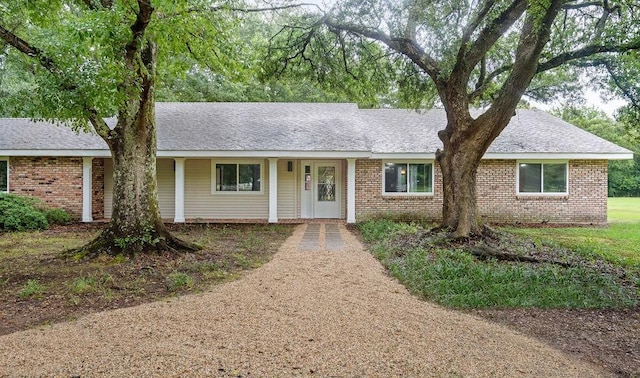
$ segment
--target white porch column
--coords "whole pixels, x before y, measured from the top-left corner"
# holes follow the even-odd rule
[[[92,211],[92,163],[93,157],[83,157],[83,165],[82,188],[82,222],[93,222]]]
[[[278,219],[277,182],[278,182],[277,169],[278,158],[269,158],[269,216],[268,223],[277,223]]]
[[[356,158],[347,159],[347,223],[356,223],[356,206],[355,202],[356,192],[355,188],[356,172]]]
[[[184,192],[185,170],[185,158],[174,158],[175,166],[175,192],[174,215],[174,223],[185,223],[184,208]]]

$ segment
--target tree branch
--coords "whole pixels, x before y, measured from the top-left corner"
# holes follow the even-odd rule
[[[95,110],[91,109],[89,112],[89,120],[97,134],[111,147],[111,137],[112,131],[104,120],[99,116]]]
[[[603,6],[603,2],[601,1],[595,1],[580,3],[574,4],[572,0],[563,5],[562,9],[566,10],[570,10],[581,9],[594,6]]]
[[[601,53],[620,53],[635,50],[640,50],[640,40],[631,43],[620,45],[590,45],[577,50],[566,52],[558,55],[544,62],[539,64],[536,73],[547,71],[560,66],[568,62],[577,60]]]
[[[433,79],[437,87],[443,84],[440,75],[440,69],[437,62],[424,51],[414,40],[403,38],[393,38],[386,34],[379,31],[351,24],[339,24],[332,21],[328,18],[324,18],[322,22],[330,28],[360,35],[370,39],[376,40],[386,45],[393,50],[404,55],[422,69]]]
[[[615,70],[611,67],[611,63],[607,61],[600,62],[605,68],[611,77],[614,83],[622,92],[626,98],[630,100],[632,104],[635,108],[640,109],[640,100],[625,86],[620,78],[616,75]]]
[[[528,6],[528,1],[524,0],[516,0],[487,26],[481,32],[468,50],[466,43],[461,44],[456,63],[453,71],[458,72],[465,73],[464,76],[467,77],[473,69],[502,35],[519,19],[526,10]],[[479,24],[481,19],[473,21]],[[487,14],[490,9],[486,9]],[[479,13],[478,17],[482,16]]]
[[[528,14],[522,29],[516,52],[513,68],[498,93],[497,97],[489,109],[476,120],[480,124],[486,124],[495,125],[488,131],[490,136],[487,140],[486,149],[490,144],[502,131],[512,116],[517,104],[537,72],[539,57],[550,36],[552,24],[559,13],[564,0],[553,0],[541,18],[535,14]]]
[[[5,42],[24,54],[37,60],[40,64],[42,66],[54,75],[61,75],[60,71],[53,60],[48,57],[43,51],[31,45],[27,42],[0,25],[0,36]]]
[[[53,60],[46,56],[43,51],[33,46],[23,39],[17,36],[0,25],[0,38],[6,42],[17,50],[26,55],[37,60],[41,66],[42,66],[53,75],[63,79],[66,81],[67,79],[64,74],[57,66]],[[89,116],[89,120],[92,124],[96,132],[110,145],[110,134],[111,130],[102,118],[100,118],[96,110],[84,104],[84,110]],[[68,90],[74,90],[78,88],[75,84],[65,84],[63,89]]]
[[[482,82],[483,83],[478,82],[475,89],[469,96],[469,101],[472,101],[477,98],[481,96],[486,90],[491,82],[496,78],[502,74],[512,69],[514,65],[506,65],[499,68],[495,70],[488,75],[486,77]]]
[[[126,61],[131,64],[136,56],[142,48],[142,41],[144,37],[144,34],[151,20],[154,9],[151,4],[150,0],[138,0],[139,11],[137,13],[136,20],[130,28],[133,35],[131,40],[125,49],[126,53]]]
[[[464,51],[464,47],[468,42],[475,31],[491,9],[495,3],[494,1],[490,0],[485,0],[483,5],[481,9],[473,20],[469,24],[465,30],[462,37],[461,43],[460,52]]]

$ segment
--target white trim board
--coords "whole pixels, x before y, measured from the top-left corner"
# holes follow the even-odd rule
[[[160,158],[173,158],[177,157],[192,158],[218,158],[233,157],[266,158],[272,157],[281,158],[312,159],[316,158],[335,159],[357,158],[370,159],[408,159],[431,160],[435,159],[435,153],[373,153],[365,151],[184,151],[169,151],[159,150],[156,156]],[[546,153],[542,152],[520,153],[493,153],[489,152],[482,157],[486,160],[513,160],[526,159],[547,160],[551,159],[576,160],[633,160],[633,153]],[[0,156],[25,156],[29,157],[40,156],[79,157],[93,157],[108,158],[112,156],[109,150],[89,150],[76,149],[72,150],[0,150]]]

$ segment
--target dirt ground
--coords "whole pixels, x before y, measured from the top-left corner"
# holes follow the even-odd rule
[[[70,240],[79,246],[93,238],[105,226],[100,224],[72,224],[29,235],[18,241],[12,239],[16,234],[0,234],[0,335],[45,325],[77,319],[84,315],[157,301],[176,296],[201,292],[209,289],[211,285],[237,279],[246,271],[256,268],[268,261],[292,232],[292,226],[271,227],[263,225],[240,224],[232,225],[197,225],[171,226],[172,230],[179,236],[202,245],[202,250],[184,255],[140,255],[133,259],[107,257],[81,261],[62,258],[60,252],[64,249],[57,240]],[[29,280],[36,280],[44,286],[43,293],[24,297],[18,294]],[[72,285],[82,278],[85,286]]]
[[[503,324],[524,334],[534,337],[567,353],[581,359],[595,364],[621,377],[640,377],[640,308],[621,310],[546,310],[528,309],[506,310],[476,310],[471,313],[496,323]]]

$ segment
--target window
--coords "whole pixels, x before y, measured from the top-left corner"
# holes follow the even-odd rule
[[[8,178],[9,180],[8,171],[8,161],[7,159],[3,159],[1,160],[0,161],[0,192],[8,192]]]
[[[261,192],[261,164],[257,163],[214,163],[214,192]]]
[[[568,164],[565,162],[561,163],[518,163],[518,193],[523,194],[535,193],[542,194],[567,194],[568,170]]]
[[[433,163],[393,162],[386,162],[384,165],[384,186],[383,190],[385,194],[405,193],[416,194],[433,194]]]

